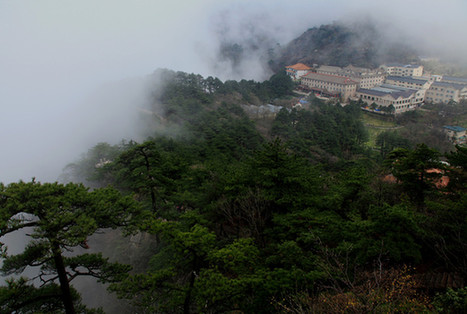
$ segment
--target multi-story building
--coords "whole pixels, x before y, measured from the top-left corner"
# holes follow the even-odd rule
[[[334,75],[339,75],[344,76],[340,74],[343,72],[341,67],[336,66],[322,65],[316,69],[316,73]]]
[[[446,82],[433,82],[430,87],[426,92],[425,97],[426,102],[441,103],[447,103],[451,101],[458,102],[463,99],[467,99],[467,85],[458,84]]]
[[[424,79],[414,78],[414,77],[392,76],[387,76],[386,79],[385,83],[387,84],[419,90],[426,90],[431,86],[432,82],[432,81]]]
[[[415,76],[412,78],[426,80],[434,82],[435,81],[442,81],[442,75],[430,74],[425,74],[422,76]]]
[[[358,82],[360,88],[370,88],[381,85],[384,81],[385,79],[385,75],[381,74],[365,74],[358,77],[351,77],[354,81]]]
[[[467,78],[460,77],[444,76],[443,76],[441,80],[443,82],[454,83],[456,84],[467,85]]]
[[[415,109],[423,104],[423,92],[420,90],[410,89],[398,86],[384,84],[381,86],[368,89],[358,89],[355,95],[369,106],[374,104],[378,107],[392,108],[393,113],[397,114]]]
[[[299,63],[292,65],[284,67],[286,68],[286,73],[295,81],[300,80],[300,78],[308,73],[311,69],[311,67],[309,67],[306,65],[302,63]]]
[[[382,71],[365,68],[357,67],[350,65],[344,68],[333,66],[321,65],[316,71],[317,73],[334,75],[347,77],[354,81],[358,83],[358,88],[371,88],[379,85],[383,83],[385,79],[385,75]]]
[[[347,101],[349,97],[353,97],[356,91],[358,83],[354,81],[347,77],[335,75],[310,72],[301,78],[301,83],[308,88],[318,92],[324,92],[325,94],[339,96],[343,101]]]
[[[387,64],[380,67],[390,76],[422,76],[423,74],[423,66],[421,65],[416,65],[406,64],[408,65],[400,64]]]

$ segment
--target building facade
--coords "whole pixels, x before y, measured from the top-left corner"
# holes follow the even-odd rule
[[[340,97],[342,101],[347,101],[350,97],[354,97],[357,89],[358,83],[354,81],[347,77],[320,73],[310,72],[301,78],[301,84],[310,89],[317,91],[321,91],[329,95],[335,95]]]
[[[360,100],[366,103],[368,107],[376,107],[375,109],[379,110],[383,109],[384,110],[389,108],[393,110],[386,110],[392,113],[397,114],[416,109],[423,104],[423,92],[420,90],[410,89],[392,85],[383,84],[382,86],[376,87],[369,89],[357,89],[356,95]]]
[[[383,83],[385,79],[385,74],[380,70],[376,69],[372,69],[357,67],[350,65],[344,68],[333,66],[323,65],[316,69],[317,73],[333,75],[341,76],[350,78],[353,81],[357,82],[358,86],[357,88],[371,88],[379,85]]]
[[[382,68],[389,76],[422,76],[423,74],[423,66],[421,65],[413,65],[409,64],[405,65],[401,64],[386,64],[388,65],[383,65]]]
[[[433,82],[428,90],[426,91],[425,98],[427,102],[440,103],[448,103],[452,101],[458,102],[463,99],[467,99],[467,85],[463,85],[459,84],[444,82]]]
[[[352,78],[353,80],[358,82],[360,88],[367,88],[367,89],[375,87],[381,85],[385,80],[385,75],[381,74],[365,74],[358,77],[354,77]]]
[[[387,84],[394,85],[407,88],[419,90],[428,90],[432,83],[432,81],[412,77],[394,76],[387,76],[386,79],[385,83]]]

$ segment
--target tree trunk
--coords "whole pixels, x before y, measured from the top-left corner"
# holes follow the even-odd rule
[[[52,249],[55,266],[59,279],[60,287],[62,295],[62,300],[65,310],[67,314],[75,314],[75,311],[72,298],[70,287],[64,263],[59,244],[54,241],[52,243]]]
[[[196,276],[196,272],[199,272],[198,263],[198,259],[196,255],[197,254],[195,254],[193,262],[193,270],[190,275],[189,284],[189,286],[185,296],[184,305],[184,314],[190,314],[191,298],[192,291],[194,286]]]
[[[150,181],[155,182],[155,178],[151,176],[150,172],[151,170],[149,158],[145,151],[144,152],[144,148],[141,148],[140,151],[145,161],[146,170]],[[152,209],[155,214],[157,210],[156,205],[156,196],[154,192],[154,188],[151,183],[150,188],[150,192],[152,208]]]

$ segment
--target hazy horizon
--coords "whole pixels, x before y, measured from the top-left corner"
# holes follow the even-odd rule
[[[77,159],[90,148],[102,140],[115,143],[122,139],[137,138],[139,133],[135,108],[144,106],[148,99],[145,78],[158,68],[164,68],[226,79],[245,79],[265,80],[269,74],[254,52],[250,53],[239,68],[233,68],[230,62],[219,58],[219,45],[224,42],[242,42],[258,38],[284,45],[301,34],[309,28],[338,21],[356,21],[370,18],[377,21],[387,36],[410,41],[429,55],[443,55],[467,64],[467,43],[461,39],[466,22],[467,3],[461,0],[435,1],[323,1],[256,1],[230,0],[172,1],[168,2],[143,0],[134,2],[101,0],[73,2],[52,0],[36,1],[0,1],[0,100],[2,108],[0,123],[3,147],[0,162],[0,182],[27,181],[34,177],[41,181],[55,181],[66,164]]]

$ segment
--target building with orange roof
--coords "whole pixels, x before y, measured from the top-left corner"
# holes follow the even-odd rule
[[[286,68],[286,73],[295,81],[300,80],[300,78],[310,72],[311,68],[306,65],[302,63],[299,63],[292,65],[284,67]]]
[[[445,174],[445,172],[439,169],[429,169],[425,171],[428,173],[437,173],[442,175],[433,182],[436,188],[438,189],[442,189],[447,187],[449,183],[449,176]],[[393,174],[386,174],[382,179],[383,182],[396,184],[400,183],[396,177],[395,178]]]

